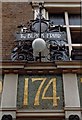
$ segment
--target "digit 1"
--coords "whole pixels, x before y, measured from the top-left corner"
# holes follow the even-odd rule
[[[24,106],[28,105],[28,78],[25,78],[24,91],[24,99],[23,104]]]
[[[2,81],[0,81],[0,94],[2,91]]]

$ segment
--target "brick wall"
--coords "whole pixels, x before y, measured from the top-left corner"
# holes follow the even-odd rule
[[[11,52],[14,47],[15,43],[15,37],[14,35],[17,30],[17,26],[21,24],[21,23],[25,24],[31,19],[33,19],[33,14],[31,6],[26,2],[4,2],[6,3],[2,3],[2,50],[3,60],[10,60],[11,58]]]

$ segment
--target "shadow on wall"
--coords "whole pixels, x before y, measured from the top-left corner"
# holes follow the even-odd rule
[[[3,115],[1,120],[13,120],[12,116],[10,114],[8,115]]]

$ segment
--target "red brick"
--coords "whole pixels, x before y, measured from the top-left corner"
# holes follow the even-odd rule
[[[29,19],[33,19],[33,14],[32,9],[30,5],[27,4],[29,3],[23,2],[3,2],[2,5],[2,50],[3,60],[9,60],[11,58],[11,54],[13,47],[14,49],[15,44],[16,44],[14,40],[15,40],[15,38],[14,34],[17,30],[17,26],[21,24],[21,23],[25,24],[29,21],[31,20]]]

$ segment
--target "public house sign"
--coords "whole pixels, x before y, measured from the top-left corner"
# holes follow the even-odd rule
[[[50,40],[57,39],[61,39],[65,38],[65,33],[62,34],[62,32],[58,33],[60,32],[44,32],[46,33],[41,33],[41,38],[45,39],[45,40],[49,39]],[[33,40],[37,38],[39,38],[39,33],[34,33],[30,32],[32,33],[19,33],[21,34],[17,33],[16,35],[16,39],[19,40]]]
[[[17,42],[17,44],[13,50],[11,56],[12,61],[19,60],[35,61],[37,60],[36,56],[34,56],[33,48],[32,45],[33,41],[37,38],[42,38],[44,40],[45,44],[46,47],[44,48],[49,49],[49,54],[47,56],[43,56],[44,58],[47,57],[47,58],[49,61],[60,60],[69,60],[68,51],[66,46],[64,45],[67,44],[66,31],[65,27],[64,27],[60,25],[53,25],[51,21],[50,20],[46,20],[42,15],[42,14],[41,10],[43,9],[41,5],[39,7],[39,13],[36,18],[35,20],[29,20],[31,21],[26,24],[28,25],[20,25],[18,26],[18,30],[15,34],[16,40],[15,38],[15,42]],[[39,53],[39,57],[37,58],[41,58]],[[57,47],[54,47],[55,46]]]

